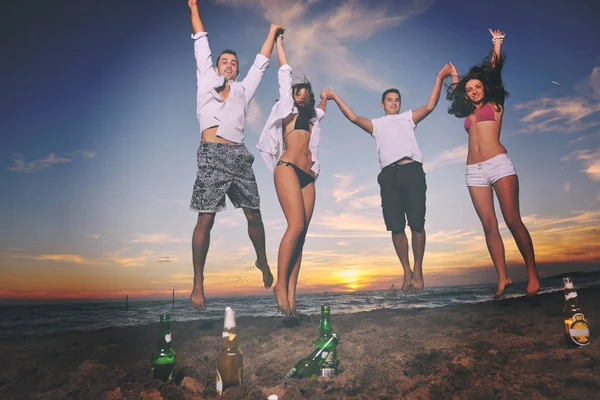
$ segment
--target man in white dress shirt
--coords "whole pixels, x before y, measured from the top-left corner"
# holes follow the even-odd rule
[[[402,290],[407,291],[421,292],[424,287],[422,268],[426,237],[424,228],[426,205],[426,187],[425,174],[422,166],[423,158],[415,137],[415,126],[433,111],[439,99],[443,80],[451,74],[451,67],[448,63],[438,74],[427,104],[414,110],[409,110],[400,114],[401,99],[398,89],[388,89],[383,93],[381,103],[386,116],[372,120],[358,116],[332,90],[328,89],[328,97],[336,102],[345,117],[375,138],[381,171],[377,178],[380,188],[383,215],[387,230],[391,232],[393,244],[404,271]],[[408,241],[405,233],[406,219],[412,234],[412,247],[414,258],[414,274],[411,269],[408,254]]]
[[[273,279],[266,257],[264,226],[260,212],[260,199],[252,166],[254,158],[244,144],[244,126],[248,106],[267,68],[277,34],[286,29],[281,25],[272,24],[266,39],[247,75],[242,81],[236,81],[239,73],[237,54],[231,50],[222,51],[214,67],[206,31],[197,6],[197,0],[188,0],[193,31],[194,51],[197,67],[197,112],[201,134],[201,143],[197,153],[198,169],[190,206],[191,210],[199,213],[192,240],[194,275],[194,285],[190,300],[193,308],[205,310],[204,279],[204,269],[210,241],[210,232],[214,223],[216,213],[226,209],[226,195],[236,208],[242,208],[248,222],[248,233],[257,254],[256,267],[262,272],[265,289],[272,285]]]

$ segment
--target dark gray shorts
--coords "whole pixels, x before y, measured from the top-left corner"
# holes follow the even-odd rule
[[[378,180],[382,202],[382,210],[387,230],[393,232],[404,231],[406,224],[406,220],[408,220],[408,224],[413,230],[420,231],[424,230],[426,207],[426,192],[427,186],[426,184],[425,173],[420,162],[412,162],[402,165],[392,164],[383,168],[378,176]]]
[[[201,142],[197,152],[197,162],[198,168],[190,206],[191,211],[210,213],[215,213],[226,209],[226,194],[235,208],[244,207],[254,209],[259,209],[260,201],[257,184],[252,167],[255,158],[247,149],[244,144],[229,144],[209,142]]]

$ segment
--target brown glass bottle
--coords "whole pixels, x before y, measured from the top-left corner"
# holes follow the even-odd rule
[[[575,344],[579,346],[583,346],[589,344],[590,340],[590,335],[588,325],[582,310],[579,304],[577,292],[570,277],[563,277],[565,297],[565,305],[563,309],[565,326],[567,341]]]
[[[221,349],[217,355],[216,360],[216,391],[219,396],[223,391],[230,387],[239,385],[243,383],[243,353],[238,349],[239,341],[237,336],[235,318],[235,312],[228,306],[225,311],[225,318],[221,341]]]

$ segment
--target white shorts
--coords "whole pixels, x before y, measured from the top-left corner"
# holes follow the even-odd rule
[[[467,186],[491,186],[501,178],[512,175],[516,175],[516,171],[512,162],[506,153],[503,153],[480,163],[468,165],[466,167],[466,182]]]

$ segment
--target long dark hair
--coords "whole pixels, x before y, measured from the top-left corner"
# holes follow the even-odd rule
[[[466,75],[462,77],[458,84],[450,86],[447,91],[447,99],[452,102],[447,112],[460,118],[466,117],[473,113],[476,108],[474,104],[469,100],[466,94],[466,84],[469,80],[476,79],[482,82],[484,89],[484,94],[483,103],[491,103],[495,106],[497,111],[500,111],[499,106],[503,106],[505,99],[509,94],[504,88],[500,74],[507,56],[503,52],[499,58],[493,51],[482,63],[472,67]]]
[[[305,77],[302,82],[292,85],[292,96],[302,89],[306,89],[309,93],[309,100],[303,105],[298,105],[294,100],[294,105],[297,107],[299,114],[308,119],[316,118],[315,103],[315,99],[311,84]]]

